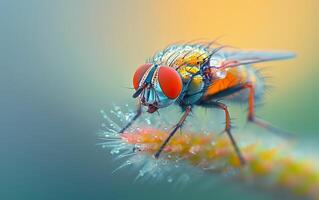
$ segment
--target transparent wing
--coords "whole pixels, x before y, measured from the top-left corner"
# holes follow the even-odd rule
[[[226,68],[235,67],[240,65],[251,64],[270,61],[286,59],[294,58],[296,56],[295,53],[291,52],[277,51],[226,51],[220,50],[215,55],[214,53],[210,59],[214,60],[215,58],[219,59],[222,58],[224,62],[220,62],[221,66],[218,67]]]

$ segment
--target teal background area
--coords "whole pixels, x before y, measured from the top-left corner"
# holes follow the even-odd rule
[[[96,135],[102,121],[99,111],[103,108],[108,109],[112,108],[112,103],[134,105],[134,101],[131,97],[132,91],[125,87],[131,87],[131,78],[135,68],[156,51],[173,42],[205,38],[211,39],[226,34],[224,43],[245,48],[276,49],[286,49],[297,53],[298,57],[294,60],[269,64],[271,68],[268,72],[273,78],[272,82],[275,87],[266,98],[265,105],[257,109],[258,115],[303,137],[312,138],[319,130],[318,83],[317,78],[319,70],[318,45],[318,1],[282,1],[279,6],[275,1],[264,7],[265,2],[242,2],[238,15],[232,14],[237,6],[232,7],[231,0],[223,7],[214,7],[215,3],[220,6],[218,2],[203,2],[157,1],[86,1],[82,0],[50,1],[46,0],[38,1],[0,0],[0,159],[0,199],[47,199],[170,199],[270,199],[268,195],[254,191],[245,191],[236,186],[222,182],[209,190],[197,187],[177,191],[164,181],[153,184],[134,182],[137,171],[124,170],[114,175],[110,173],[119,165],[108,152],[95,145],[98,141]],[[290,12],[287,8],[284,20],[276,19],[281,14],[280,9],[284,4],[297,8],[298,12]],[[247,8],[266,10],[252,13]],[[244,109],[234,107],[233,112],[244,112]],[[240,25],[231,31],[231,23]],[[274,10],[274,14],[269,14],[270,21],[265,21],[266,16]],[[192,8],[197,6],[212,12]],[[180,14],[192,10],[192,15]],[[250,30],[244,25],[249,23]],[[288,26],[281,26],[281,22]]]

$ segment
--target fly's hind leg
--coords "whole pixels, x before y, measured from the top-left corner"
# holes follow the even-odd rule
[[[179,128],[181,128],[181,127],[185,121],[188,115],[190,114],[191,110],[191,106],[188,106],[185,111],[179,122],[176,124],[174,128],[170,133],[166,139],[160,147],[158,151],[154,154],[154,156],[156,159],[159,158],[160,155],[163,150],[167,144]]]
[[[136,114],[134,116],[126,125],[127,126],[125,126],[118,132],[121,133],[122,133],[131,126],[136,119],[140,116],[142,112],[142,108],[141,103],[138,103]]]
[[[213,105],[220,109],[222,109],[225,113],[225,128],[223,132],[226,132],[231,142],[234,149],[239,160],[241,165],[243,165],[245,164],[245,160],[234,138],[231,133],[231,128],[230,115],[228,109],[226,105],[220,102],[213,102]]]
[[[276,134],[281,135],[287,137],[291,137],[292,135],[292,134],[284,130],[280,129],[261,119],[255,116],[254,106],[255,104],[254,100],[255,100],[254,94],[255,96],[255,91],[254,86],[250,83],[246,83],[240,87],[240,90],[247,89],[249,89],[248,106],[248,113],[247,120],[267,130]]]

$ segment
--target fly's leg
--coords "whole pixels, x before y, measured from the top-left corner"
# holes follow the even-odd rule
[[[230,115],[228,109],[226,105],[220,102],[213,102],[214,105],[218,108],[223,110],[225,114],[225,128],[223,132],[226,132],[231,142],[234,149],[239,160],[241,165],[243,165],[245,164],[245,160],[234,138],[231,133],[231,128]]]
[[[138,103],[136,114],[134,116],[128,123],[127,125],[122,128],[119,132],[120,133],[122,133],[131,126],[134,121],[141,115],[142,111],[141,103]]]
[[[254,100],[255,91],[254,87],[251,83],[247,83],[243,85],[242,85],[240,89],[241,90],[245,89],[249,89],[248,106],[248,118],[247,116],[248,121],[253,123],[259,126],[260,127],[270,131],[276,134],[285,136],[286,137],[291,137],[292,135],[292,134],[288,132],[278,128],[263,120],[255,116],[254,105],[255,105]]]
[[[183,124],[189,114],[190,114],[191,110],[191,106],[188,106],[185,111],[179,122],[176,124],[174,128],[170,133],[166,139],[160,147],[158,151],[154,154],[154,156],[156,159],[159,158],[160,155],[163,150],[167,144],[176,132]]]

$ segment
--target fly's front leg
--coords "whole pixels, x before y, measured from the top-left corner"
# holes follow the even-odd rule
[[[136,114],[134,116],[128,123],[127,125],[122,128],[119,132],[120,133],[122,133],[131,126],[134,121],[140,116],[142,112],[142,108],[141,103],[138,103],[137,108]]]
[[[167,144],[176,132],[183,124],[185,121],[188,115],[190,114],[191,110],[191,106],[188,106],[185,111],[179,122],[178,122],[174,128],[170,133],[166,139],[160,147],[158,151],[154,154],[154,157],[157,159],[160,155],[163,150]]]
[[[231,128],[230,115],[228,109],[226,105],[220,102],[213,102],[214,105],[218,108],[223,110],[225,114],[225,128],[223,132],[226,132],[231,142],[234,149],[239,160],[241,165],[243,165],[245,164],[245,160],[234,138],[231,133]]]

